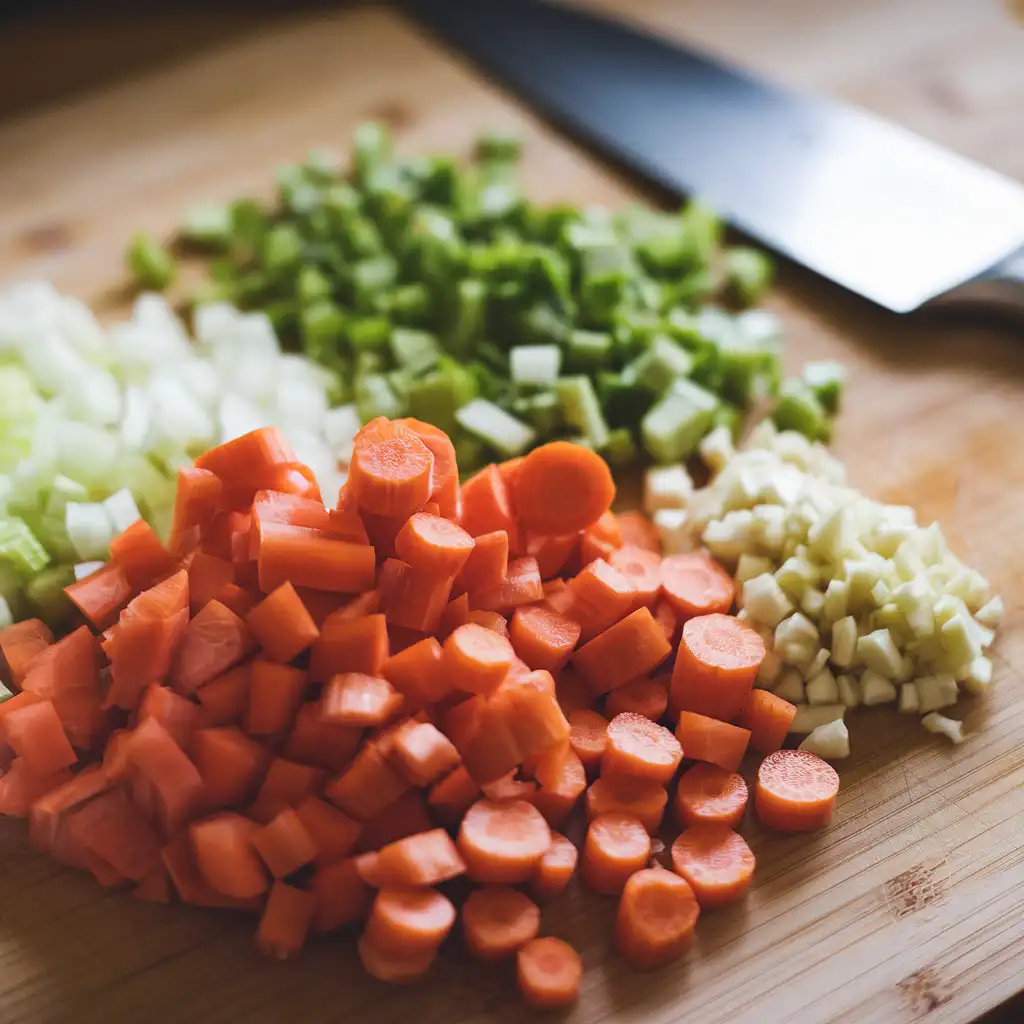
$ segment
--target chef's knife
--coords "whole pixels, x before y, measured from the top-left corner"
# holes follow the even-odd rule
[[[781,88],[682,46],[614,20],[540,0],[403,0],[401,7],[529,101],[556,124],[664,189],[699,196],[739,229],[782,254],[887,308],[903,313],[934,302],[991,302],[1024,310],[1024,186],[858,109]]]

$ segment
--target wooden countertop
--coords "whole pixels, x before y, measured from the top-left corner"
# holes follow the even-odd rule
[[[810,357],[841,357],[851,368],[850,394],[835,443],[856,483],[880,498],[909,502],[942,522],[953,545],[1003,592],[1011,613],[996,650],[997,678],[991,696],[963,704],[969,740],[954,750],[889,712],[853,715],[854,758],[844,768],[840,806],[831,828],[810,840],[773,837],[752,823],[745,830],[759,858],[758,883],[744,906],[706,915],[696,949],[683,965],[648,977],[636,976],[609,954],[610,904],[574,891],[545,913],[545,927],[578,943],[587,965],[583,999],[570,1019],[589,1022],[843,1022],[968,1021],[1012,995],[1024,976],[1024,843],[1024,755],[1015,728],[1024,722],[1023,560],[1020,499],[1024,485],[1024,343],[1006,333],[912,323],[889,316],[791,267],[770,302],[787,321],[791,365]],[[114,25],[90,21],[0,32],[0,88],[9,118],[0,124],[0,281],[41,275],[110,312],[120,304],[120,253],[131,230],[169,231],[192,201],[268,189],[273,167],[318,143],[343,145],[352,124],[373,116],[390,122],[405,149],[467,152],[475,132],[498,121],[521,129],[527,139],[526,178],[536,198],[621,203],[630,189],[385,9],[146,16],[141,7]],[[0,1020],[7,1024],[77,1023],[416,1021],[420,1024],[526,1020],[505,971],[471,969],[454,955],[421,990],[391,991],[364,979],[346,939],[315,943],[296,964],[266,964],[252,950],[250,922],[198,911],[142,905],[32,854],[17,823],[3,823],[0,834]],[[787,82],[852,100],[1019,179],[1024,179],[1024,32],[997,0],[831,0],[636,0],[604,4]]]

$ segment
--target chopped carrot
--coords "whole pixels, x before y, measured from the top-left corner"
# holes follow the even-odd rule
[[[190,824],[189,833],[195,862],[205,881],[218,892],[231,897],[243,899],[260,895],[269,888],[270,883],[252,843],[260,828],[242,815],[229,812],[223,812]]]
[[[294,807],[309,793],[319,791],[326,774],[323,769],[301,764],[276,756],[271,762],[255,800],[246,810],[248,816],[261,824],[267,824],[285,807]]]
[[[445,576],[455,576],[465,564],[475,546],[475,541],[467,532],[455,523],[441,517],[420,512],[410,516],[396,537],[395,549],[399,558],[415,569]]]
[[[39,619],[33,618],[9,626],[0,631],[0,668],[3,678],[20,687],[37,656],[54,642],[54,636],[48,626]]]
[[[309,668],[310,682],[323,683],[335,675],[352,672],[378,675],[389,656],[389,639],[387,623],[384,615],[379,613],[350,617],[342,609],[328,617],[321,628],[320,635],[311,645]]]
[[[769,827],[782,832],[806,832],[825,827],[830,821],[839,787],[839,778],[832,766],[810,752],[795,750],[780,750],[768,755],[759,767],[755,790],[755,807],[759,820]]]
[[[652,609],[653,616],[670,644],[674,649],[677,645],[681,631],[681,627],[675,611],[669,602],[662,598],[657,600]]]
[[[482,791],[479,785],[472,780],[464,766],[460,766],[448,775],[441,779],[432,786],[427,798],[428,808],[438,822],[446,826],[452,826],[458,823],[473,804],[481,795]]]
[[[201,686],[226,671],[253,651],[255,643],[245,622],[218,601],[211,601],[186,626],[182,634],[167,678],[173,688],[183,695],[191,695]]]
[[[283,809],[267,824],[252,834],[250,842],[275,878],[280,879],[313,862],[319,853],[318,847],[295,809],[288,807]]]
[[[2,721],[3,737],[36,776],[51,776],[76,762],[77,758],[52,701],[43,700],[27,704],[5,715]]]
[[[388,721],[401,706],[404,698],[386,679],[357,672],[350,672],[333,676],[324,688],[322,698],[322,719],[329,723],[363,728],[380,725]]]
[[[535,603],[543,599],[543,586],[536,560],[531,556],[525,556],[508,562],[505,581],[494,589],[471,592],[470,599],[471,606],[478,610],[507,611],[522,605]]]
[[[385,808],[375,817],[364,823],[356,845],[356,851],[361,853],[378,851],[404,838],[433,829],[435,824],[428,811],[423,793],[417,789],[409,789]]]
[[[290,662],[313,643],[319,637],[319,630],[290,581],[281,585],[247,614],[246,621],[253,635],[269,659],[283,663]]]
[[[407,783],[387,762],[376,745],[369,743],[364,745],[347,769],[329,783],[324,792],[325,797],[347,814],[359,821],[365,822],[374,818],[403,794],[408,787]]]
[[[543,584],[544,598],[539,604],[539,606],[564,617],[568,617],[573,601],[573,595],[566,581],[562,579],[554,579],[547,581]]]
[[[577,531],[558,535],[532,535],[527,539],[526,554],[536,559],[542,579],[548,581],[565,571],[567,565],[579,551],[580,535]]]
[[[555,897],[564,891],[576,870],[578,855],[575,845],[559,832],[552,832],[551,844],[538,863],[535,873],[529,883],[529,891],[537,900],[545,900]]]
[[[459,489],[459,481],[455,447],[446,433],[434,425],[412,418],[405,418],[397,422],[405,426],[415,434],[432,453],[434,460],[430,499],[438,505],[438,513],[447,519],[455,520],[457,513]]]
[[[639,714],[653,721],[658,721],[665,715],[668,703],[668,686],[664,677],[641,676],[610,691],[605,699],[605,715],[610,718],[625,712]]]
[[[389,888],[381,889],[374,900],[366,926],[365,935],[368,942],[378,949],[399,951],[404,954],[416,951],[436,951],[447,936],[455,921],[456,915],[455,907],[445,896],[433,889]]]
[[[348,765],[355,754],[364,732],[359,728],[330,724],[322,718],[320,701],[307,701],[299,709],[294,726],[282,749],[284,756],[300,763],[317,767],[330,772],[338,772]]]
[[[453,577],[415,569],[400,560],[388,558],[382,565],[378,582],[381,598],[381,606],[389,624],[403,627],[425,633],[432,633],[437,629],[449,601],[452,589]]]
[[[481,610],[477,609],[468,613],[466,621],[475,623],[493,631],[508,639],[510,635],[509,623],[500,612]]]
[[[486,798],[493,801],[516,800],[522,800],[531,801],[538,788],[536,780],[517,778],[517,772],[514,770],[501,778],[486,784],[482,787],[483,793]]]
[[[553,673],[564,667],[578,642],[581,630],[579,623],[549,611],[540,606],[524,606],[516,609],[509,630],[509,636],[516,654],[532,669],[543,669]]]
[[[439,669],[442,658],[442,648],[435,637],[427,637],[388,658],[380,668],[380,674],[390,682],[406,699],[406,706],[412,708],[437,700],[448,689]]]
[[[326,508],[321,500],[298,496],[265,489],[256,494],[251,508],[250,539],[249,557],[256,558],[261,527],[263,523],[279,523],[318,531],[334,539],[364,545],[369,542],[366,530],[355,507]]]
[[[363,829],[362,825],[339,810],[312,794],[308,794],[296,805],[295,812],[316,848],[314,863],[320,868],[350,856]]]
[[[634,607],[646,606],[653,607],[659,595],[661,584],[661,555],[629,544],[614,551],[607,557],[608,563],[628,577],[633,583],[635,593]]]
[[[509,674],[489,703],[492,715],[504,717],[520,755],[520,762],[568,740],[570,736],[570,727],[557,702],[553,678],[546,671]]]
[[[700,910],[692,890],[685,880],[672,872],[656,867],[638,871],[629,878],[623,889],[617,912],[614,929],[615,949],[629,965],[640,970],[656,969],[677,959],[691,946]]]
[[[48,786],[45,792],[37,792],[28,800],[20,814],[29,813],[29,840],[34,848],[66,863],[68,858],[62,847],[65,822],[75,810],[112,787],[111,781],[101,766],[91,765],[55,786]],[[14,773],[32,775],[20,760],[16,759],[6,774],[0,780],[0,790],[10,784]],[[2,813],[14,813],[4,809]]]
[[[65,588],[66,595],[96,629],[105,629],[116,621],[120,611],[134,595],[135,591],[120,565],[111,562]]]
[[[531,804],[523,801],[493,802],[483,798],[472,806],[463,818],[456,843],[473,881],[512,884],[528,881],[535,871],[537,864],[550,844],[550,829],[540,812]]]
[[[346,595],[333,592],[297,587],[296,592],[317,628],[322,629],[324,623],[329,616],[358,601],[366,606],[362,614],[371,614],[379,610],[379,594],[375,591],[369,591],[350,602]]]
[[[648,517],[640,511],[627,511],[617,515],[619,530],[624,545],[630,545],[661,555],[662,548],[657,529]]]
[[[688,882],[702,909],[708,909],[735,901],[747,891],[751,882],[756,860],[745,840],[727,825],[709,823],[690,826],[675,841],[671,849],[672,869]]]
[[[412,430],[398,422],[384,422],[356,438],[349,468],[348,486],[359,507],[375,515],[393,517],[410,516],[429,499],[432,491],[433,453]]]
[[[509,534],[503,529],[475,536],[475,545],[462,569],[455,578],[455,586],[461,590],[471,593],[494,591],[505,582],[509,555]]]
[[[112,782],[125,781],[129,775],[128,751],[132,734],[130,729],[119,729],[110,734],[103,752],[102,768]]]
[[[198,769],[180,748],[171,735],[154,717],[141,720],[133,732],[126,751],[132,777],[140,777],[152,790],[158,827],[165,838],[173,835],[200,813],[207,799],[207,791]]]
[[[518,550],[518,535],[516,518],[512,506],[512,499],[498,466],[491,464],[481,470],[462,485],[460,494],[461,498],[460,526],[475,538],[498,531],[506,531],[510,549]]]
[[[569,1006],[578,1000],[582,971],[582,964],[578,953],[568,943],[553,937],[534,938],[517,951],[517,983],[526,1002],[537,1009],[545,1009]]]
[[[661,824],[668,797],[664,787],[652,781],[619,776],[597,778],[587,790],[586,799],[587,818],[591,820],[608,813],[619,812],[636,817],[651,834],[655,833]]]
[[[505,460],[498,465],[499,472],[503,480],[512,493],[520,469],[524,460],[523,455]]]
[[[576,651],[572,663],[590,685],[594,693],[604,693],[631,680],[637,676],[653,672],[671,652],[671,647],[647,607],[641,607],[610,627]]]
[[[631,578],[613,567],[603,559],[597,559],[589,564],[568,583],[572,601],[566,614],[581,624],[581,639],[585,642],[603,632],[633,611],[636,595],[636,591]],[[631,675],[638,674],[635,670]]]
[[[317,932],[331,931],[364,920],[368,914],[374,898],[374,890],[363,882],[356,869],[354,857],[337,861],[331,864],[318,867],[313,877],[311,888],[315,905],[313,928]]]
[[[538,533],[561,534],[582,530],[594,523],[609,509],[615,496],[615,485],[607,465],[601,457],[589,449],[567,442],[557,441],[538,447],[526,456],[516,475],[514,500],[519,519],[528,528]]]
[[[398,951],[381,949],[364,934],[358,939],[357,950],[363,967],[368,974],[380,981],[392,984],[408,984],[421,980],[428,971],[436,958],[436,951],[432,949],[416,951]]]
[[[197,690],[195,695],[200,704],[200,719],[203,725],[210,726],[228,725],[241,723],[249,702],[250,676],[250,667],[248,663],[232,668],[201,686]]]
[[[682,825],[692,827],[698,825],[716,825],[734,829],[739,822],[747,805],[747,785],[742,776],[710,764],[697,764],[683,774],[676,791],[675,808],[676,817]]]
[[[200,535],[212,522],[220,507],[223,490],[223,484],[217,476],[208,470],[189,466],[178,470],[169,546],[171,551],[180,555],[194,547]]]
[[[161,858],[157,867],[140,879],[132,893],[133,897],[147,902],[170,903],[170,878]]]
[[[691,711],[725,721],[734,721],[742,714],[758,670],[765,655],[765,645],[759,634],[741,620],[731,616],[717,613],[689,619],[685,622],[673,672],[670,694],[670,711],[674,715],[681,711]]]
[[[258,910],[263,902],[259,897],[236,898],[220,893],[207,882],[197,867],[188,830],[183,830],[168,842],[161,851],[161,857],[176,891],[183,902],[198,906],[245,910]]]
[[[148,523],[140,518],[110,542],[110,560],[120,567],[133,591],[148,589],[179,569],[178,558],[165,548]]]
[[[563,825],[586,788],[586,774],[582,763],[573,750],[567,747],[554,747],[540,756],[535,771],[535,776],[539,788],[532,801],[552,829]]]
[[[73,779],[69,770],[66,766],[44,774],[35,773],[23,757],[15,757],[4,775],[0,779],[0,813],[11,816],[23,817],[29,814],[37,803],[53,791],[61,788]]]
[[[271,757],[270,752],[234,726],[198,729],[194,737],[192,751],[194,762],[203,782],[207,806],[213,809],[241,807],[254,798],[263,782]]]
[[[265,955],[280,960],[288,959],[300,951],[316,911],[314,896],[310,893],[280,881],[276,881],[271,891],[259,925],[256,937],[257,948]]]
[[[257,560],[260,588],[267,594],[289,580],[297,587],[308,587],[344,593],[357,593],[373,588],[376,566],[374,548],[368,545],[336,540],[320,532],[281,523],[260,523],[259,555]]]
[[[608,812],[592,819],[589,824],[581,858],[581,877],[585,884],[596,892],[607,894],[620,892],[631,875],[647,866],[651,852],[651,839],[643,823],[634,816],[620,812]]]
[[[685,711],[680,714],[676,736],[682,746],[684,757],[717,765],[728,771],[737,771],[749,743],[750,732],[743,728],[695,713]]]
[[[493,692],[503,681],[512,663],[514,652],[509,641],[493,631],[473,623],[468,623],[457,628],[444,643],[438,673],[449,688],[466,692],[484,694]]]
[[[593,708],[594,696],[591,690],[577,672],[571,667],[562,671],[556,678],[556,695],[564,714],[569,715],[574,711]]]
[[[767,690],[752,689],[743,712],[737,721],[740,726],[750,731],[750,747],[760,753],[766,755],[782,748],[797,710],[796,706]]]
[[[617,517],[608,509],[598,520],[582,531],[580,538],[580,555],[584,565],[599,558],[603,558],[610,561],[613,554],[623,546],[623,540]]]
[[[590,774],[596,774],[600,768],[608,740],[608,721],[596,711],[587,709],[574,712],[567,716],[570,726],[570,746]]]
[[[538,935],[540,924],[540,909],[529,897],[513,888],[502,885],[486,885],[473,891],[462,906],[462,929],[465,945],[472,956],[483,961],[491,962],[513,956],[521,947]]]
[[[224,586],[214,598],[244,620],[257,604],[258,598],[249,590],[244,587],[232,583]]]
[[[630,712],[625,712],[616,716],[607,726],[607,745],[601,761],[601,774],[627,776],[646,779],[666,785],[672,778],[682,758],[682,749],[678,740],[670,730],[643,716]]]
[[[295,463],[295,454],[277,427],[263,427],[222,444],[199,456],[195,461],[196,468],[210,471],[222,480],[226,490],[245,490],[251,487],[247,500],[243,494],[239,504],[251,505],[253,496],[260,487],[254,486],[257,481],[271,476],[278,466]]]
[[[145,691],[138,710],[138,722],[150,717],[156,718],[183,750],[187,753],[191,753],[194,734],[199,723],[199,708],[195,703],[158,684],[151,684]]]
[[[189,586],[189,599],[191,614],[195,614],[211,600],[215,599],[224,586],[235,582],[235,569],[230,561],[206,553],[200,550],[191,554],[187,569]]]
[[[713,613],[727,613],[731,607],[734,599],[734,585],[731,577],[719,564],[704,553],[688,553],[667,556],[661,563],[661,593],[674,608],[680,618],[686,619]]]
[[[442,614],[435,632],[436,638],[442,642],[459,626],[469,621],[471,617],[468,593],[463,593],[458,596],[449,600]]]
[[[411,719],[398,726],[393,735],[390,759],[410,785],[426,787],[458,766],[460,762],[458,751],[447,737],[431,723],[418,722]]]
[[[460,852],[444,829],[436,828],[399,839],[377,851],[372,884],[380,888],[389,887],[421,887],[434,886],[466,873],[467,867]]]

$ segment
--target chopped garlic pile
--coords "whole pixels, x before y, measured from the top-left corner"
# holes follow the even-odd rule
[[[919,526],[912,508],[875,502],[845,484],[844,467],[821,446],[792,431],[779,433],[769,421],[758,426],[742,450],[734,452],[726,437],[707,437],[701,453],[715,476],[705,489],[694,490],[682,467],[659,468],[648,475],[646,503],[669,550],[681,550],[698,538],[734,575],[741,612],[763,636],[769,651],[757,682],[800,707],[792,732],[808,734],[802,747],[837,758],[849,751],[845,731],[835,725],[850,707],[895,702],[902,713],[922,715],[925,727],[960,742],[960,725],[937,712],[956,703],[961,688],[980,694],[992,683],[992,662],[986,654],[1004,612],[1001,598],[991,596],[988,582],[949,551],[939,525]]]

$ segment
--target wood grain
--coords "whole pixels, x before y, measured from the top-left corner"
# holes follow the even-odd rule
[[[706,915],[694,953],[678,968],[639,978],[608,954],[612,903],[573,890],[545,915],[545,927],[579,944],[587,967],[577,1021],[882,1023],[971,1020],[1017,990],[1024,975],[1024,758],[1016,730],[1024,726],[1021,495],[1024,484],[1024,346],[1009,334],[897,320],[789,267],[772,303],[789,325],[789,362],[831,355],[847,361],[853,377],[836,444],[855,482],[874,495],[909,502],[942,521],[954,543],[1007,597],[1010,618],[997,647],[998,677],[990,698],[963,706],[970,739],[956,750],[922,733],[916,723],[873,708],[853,717],[854,758],[844,769],[839,809],[831,828],[811,840],[770,836],[752,823],[745,829],[759,858],[758,883],[744,906]],[[121,247],[132,229],[166,232],[193,201],[267,190],[272,168],[317,143],[343,144],[352,125],[371,116],[392,122],[404,149],[468,151],[475,131],[499,121],[521,129],[528,140],[525,174],[537,199],[620,203],[630,189],[384,10],[293,17],[0,128],[0,280],[42,276],[112,312],[118,307]],[[420,1024],[529,1020],[514,998],[508,972],[471,969],[455,956],[420,991],[389,991],[363,978],[347,940],[317,942],[297,964],[267,965],[251,949],[252,922],[198,911],[141,905],[31,854],[19,825],[0,827],[0,1019],[6,1024],[147,1022],[414,1021]],[[1018,129],[1024,86],[1020,31],[1002,3],[955,0],[863,0],[859,3],[633,0],[631,12],[667,33],[682,35],[779,78],[853,100],[1018,178],[1024,178],[1024,138]]]

